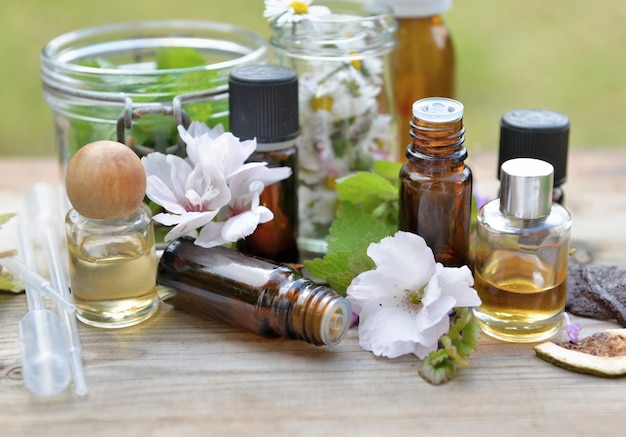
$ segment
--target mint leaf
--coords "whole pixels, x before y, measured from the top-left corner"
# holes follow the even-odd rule
[[[188,68],[205,65],[205,59],[199,51],[195,49],[187,47],[159,47],[156,52],[156,69],[169,69]]]
[[[367,249],[371,243],[376,243],[397,231],[398,207],[398,184],[400,164],[381,161],[375,164],[375,169],[382,173],[358,172],[350,176],[338,180],[336,188],[338,194],[339,206],[337,215],[331,226],[326,240],[328,244],[328,253],[324,258],[304,261],[304,265],[313,275],[328,282],[339,294],[344,295],[352,280],[361,273],[372,269],[375,265],[367,255]]]
[[[399,183],[399,174],[401,169],[403,165],[402,163],[384,160],[376,160],[373,167],[375,173],[395,184],[397,186]]]
[[[345,296],[347,288],[355,277],[360,273],[371,269],[374,265],[373,261],[367,256],[367,248],[372,242],[376,242],[390,234],[386,226],[375,218],[365,213],[356,205],[349,203],[341,203],[336,218],[332,223],[327,241],[329,246],[328,254],[323,258],[305,261],[304,265],[313,275],[328,282],[337,293]]]
[[[355,252],[361,247],[372,242],[377,241],[389,235],[389,231],[385,224],[365,212],[358,206],[351,203],[342,202],[340,205],[337,215],[330,228],[327,240],[329,254],[341,252]]]
[[[394,199],[398,194],[397,188],[388,180],[383,177],[376,174],[364,172],[359,172],[349,177],[337,180],[337,187],[338,199],[341,201],[347,201],[353,203],[359,203],[368,201],[368,199],[373,198],[384,200]]]

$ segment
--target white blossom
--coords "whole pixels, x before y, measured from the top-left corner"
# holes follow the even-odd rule
[[[260,196],[266,186],[289,177],[292,171],[288,167],[270,168],[263,162],[245,162],[256,149],[256,140],[240,141],[229,132],[224,132],[221,126],[212,130],[200,122],[192,122],[188,130],[179,125],[179,134],[187,146],[187,158],[153,152],[142,159],[147,176],[146,196],[155,203],[163,207],[166,211],[153,216],[156,222],[173,227],[165,237],[165,242],[200,230],[194,243],[205,248],[234,242],[252,233],[259,224],[273,219],[273,213],[267,208],[260,205]]]
[[[296,23],[311,17],[318,17],[330,14],[330,10],[324,6],[311,6],[312,0],[265,0],[265,8],[263,16],[270,21],[275,21],[277,25],[283,25],[289,23]]]
[[[473,277],[467,266],[459,268],[449,268],[435,262],[432,251],[421,237],[409,232],[398,231],[393,237],[386,237],[378,243],[373,243],[368,247],[367,254],[376,264],[376,269],[361,273],[355,278],[347,290],[348,298],[359,317],[359,343],[362,348],[380,356],[392,358],[411,353],[422,359],[438,348],[438,339],[450,329],[450,312],[456,307],[476,307],[482,303],[473,287]]]

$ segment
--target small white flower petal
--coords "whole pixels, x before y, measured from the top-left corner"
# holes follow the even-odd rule
[[[390,277],[396,277],[405,289],[418,289],[423,287],[430,279],[435,272],[435,264],[433,252],[426,244],[423,238],[410,232],[398,231],[394,236],[384,238],[378,243],[368,246],[367,254],[375,263],[378,270]],[[411,272],[411,275],[398,274],[398,272]]]
[[[150,200],[166,209],[166,210],[175,214],[181,214],[187,210],[180,204],[179,198],[172,191],[169,186],[166,185],[163,180],[153,175],[147,176],[146,185],[146,195]]]
[[[213,220],[217,214],[217,211],[210,211],[206,212],[187,212],[180,215],[166,214],[157,214],[154,218],[154,220],[166,226],[176,225],[168,233],[165,238],[166,241],[172,240],[185,235],[199,228],[204,226]]]
[[[220,246],[227,243],[221,236],[221,231],[224,225],[224,222],[210,222],[201,229],[197,237],[194,242],[197,245],[206,248]]]

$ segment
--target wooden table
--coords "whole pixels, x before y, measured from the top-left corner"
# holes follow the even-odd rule
[[[430,386],[417,375],[417,359],[411,356],[392,360],[377,357],[360,349],[355,328],[337,347],[315,347],[299,341],[266,340],[210,320],[188,315],[164,304],[154,318],[137,327],[121,330],[104,330],[79,325],[89,394],[83,398],[76,397],[71,387],[56,397],[44,399],[33,396],[21,382],[17,324],[27,307],[24,295],[0,295],[0,436],[82,436],[313,435],[424,435],[624,435],[623,415],[626,408],[626,379],[608,379],[569,372],[536,358],[531,344],[504,344],[483,337],[469,369],[464,369],[456,379],[443,386]],[[580,260],[626,266],[626,153],[613,151],[571,153],[565,203],[573,216],[573,245],[582,249]],[[20,196],[34,181],[58,182],[58,171],[53,160],[32,161],[0,159],[0,212],[19,207]],[[492,154],[477,154],[469,159],[480,194],[492,196],[497,192],[496,157]],[[616,324],[574,317],[582,324],[584,336]],[[0,233],[0,245],[11,238],[9,227]]]

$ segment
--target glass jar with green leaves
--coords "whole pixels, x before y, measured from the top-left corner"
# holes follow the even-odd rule
[[[41,52],[41,72],[44,98],[52,109],[56,131],[56,141],[63,167],[81,146],[97,140],[117,140],[130,146],[141,156],[155,150],[185,156],[184,145],[177,136],[176,125],[188,125],[190,120],[199,120],[211,126],[221,123],[228,129],[228,74],[239,65],[265,63],[267,54],[267,44],[262,37],[246,29],[228,24],[200,21],[170,20],[121,23],[76,30],[52,39]]]

